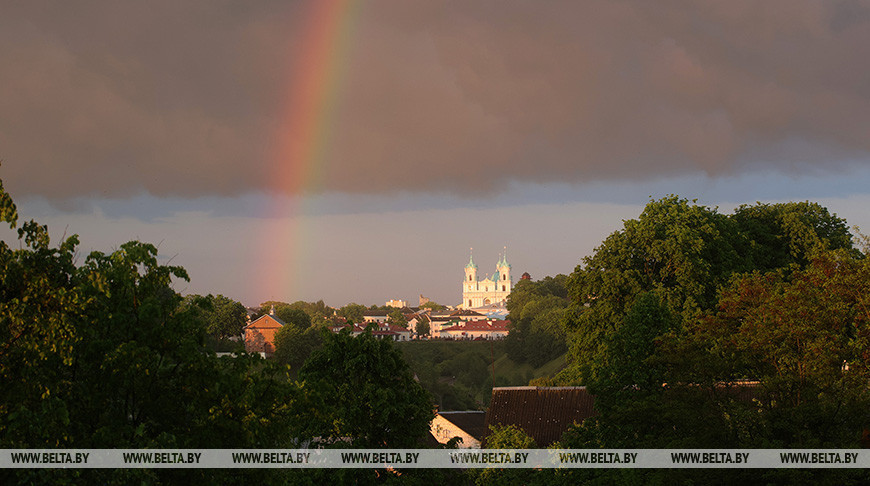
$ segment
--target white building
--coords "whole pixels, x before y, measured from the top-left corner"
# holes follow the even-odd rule
[[[496,265],[496,272],[492,275],[487,275],[481,279],[478,274],[478,267],[473,261],[473,255],[465,267],[465,278],[463,282],[463,298],[462,303],[459,307],[463,309],[470,309],[488,306],[505,302],[512,289],[511,265],[507,263],[506,256],[503,255]]]
[[[458,340],[474,340],[478,339],[493,340],[503,339],[509,334],[508,326],[509,322],[505,320],[482,320],[478,321],[470,321],[444,328],[438,331],[437,337]]]

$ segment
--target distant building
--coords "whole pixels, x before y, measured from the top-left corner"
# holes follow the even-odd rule
[[[389,300],[391,301],[387,301],[385,305],[388,307],[400,308],[404,308],[408,306],[407,301],[399,300]]]
[[[269,314],[264,315],[250,323],[243,328],[245,337],[245,348],[247,352],[258,353],[263,353],[268,356],[273,354],[275,350],[274,345],[274,337],[278,330],[287,324],[274,314],[274,305]]]
[[[482,320],[486,319],[486,315],[470,310],[444,310],[442,311],[434,311],[429,314],[430,326],[430,332],[433,337],[440,337],[440,331],[445,328],[465,322],[472,321]]]
[[[412,331],[401,326],[384,323],[377,323],[373,322],[369,324],[377,324],[370,329],[372,336],[378,339],[387,339],[395,341],[409,341],[412,335]],[[368,329],[368,325],[345,324],[343,325],[337,325],[329,327],[332,332],[338,333],[347,328],[353,337],[358,336],[363,333]]]
[[[363,314],[364,323],[385,323],[389,320],[389,316],[387,312],[382,310],[365,310]]]
[[[448,338],[456,340],[493,340],[504,339],[508,334],[508,327],[509,321],[503,320],[479,320],[460,323],[439,330],[437,336],[441,338]]]
[[[478,267],[473,261],[473,254],[465,268],[465,278],[463,282],[463,296],[462,303],[459,307],[463,309],[470,309],[488,306],[505,302],[512,289],[511,265],[507,263],[505,254],[503,255],[496,265],[496,272],[492,275],[487,275],[481,279],[478,274]]]

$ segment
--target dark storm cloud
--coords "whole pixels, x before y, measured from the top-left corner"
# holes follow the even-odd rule
[[[756,169],[795,170],[827,169],[866,156],[870,146],[870,65],[865,61],[870,40],[870,9],[867,2],[770,1],[658,2],[410,2],[397,0],[362,2],[344,64],[340,95],[325,142],[328,148],[318,187],[345,192],[448,191],[469,195],[483,194],[509,181],[560,182],[643,178],[681,173],[734,174]],[[271,188],[270,173],[286,116],[281,107],[294,86],[293,61],[309,47],[303,43],[307,5],[186,1],[33,6],[33,2],[5,4],[0,19],[0,158],[5,160],[1,175],[15,194],[39,194],[58,199],[93,194],[120,196],[144,191],[163,196],[231,195]]]

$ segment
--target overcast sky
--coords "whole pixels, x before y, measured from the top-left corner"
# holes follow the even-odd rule
[[[52,235],[79,233],[82,253],[112,250],[131,238],[160,244],[161,258],[187,268],[193,280],[177,285],[179,292],[222,293],[251,306],[265,300],[324,300],[331,305],[380,303],[396,297],[416,303],[419,293],[448,305],[460,302],[462,271],[471,246],[482,272],[492,272],[504,246],[517,276],[527,270],[534,278],[569,272],[626,218],[636,217],[648,199],[675,193],[728,212],[743,203],[814,199],[854,224],[870,228],[870,158],[870,3],[863,1],[549,1],[543,2],[459,1],[184,2],[0,2],[0,175],[24,217],[49,224]]]

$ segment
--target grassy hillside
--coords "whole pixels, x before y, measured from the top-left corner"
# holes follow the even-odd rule
[[[407,362],[425,388],[430,391],[441,410],[465,410],[482,409],[488,406],[493,385],[493,371],[496,386],[525,386],[534,378],[554,376],[565,364],[565,355],[561,356],[537,368],[527,364],[518,364],[507,357],[503,341],[439,341],[433,340],[397,343]]]

